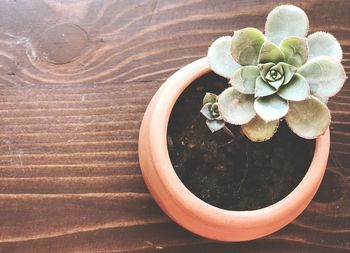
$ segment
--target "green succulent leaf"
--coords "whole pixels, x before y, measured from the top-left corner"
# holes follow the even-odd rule
[[[287,101],[275,94],[272,95],[267,97],[261,97],[256,99],[254,103],[254,108],[256,112],[264,121],[268,122],[279,119],[283,117],[287,114],[289,108],[288,101]]]
[[[211,132],[213,133],[221,129],[225,126],[225,122],[222,120],[206,120],[206,123]]]
[[[333,57],[339,61],[343,60],[342,59],[342,50],[340,45],[336,38],[332,35],[328,33],[322,32],[317,32],[308,36],[307,40],[309,47],[309,59],[312,59],[319,56],[328,56]]]
[[[280,49],[274,44],[268,41],[266,41],[262,46],[260,50],[258,62],[260,64],[269,63],[273,62],[272,63],[278,64],[277,63],[285,61],[285,59],[284,55]]]
[[[279,45],[282,40],[287,37],[292,36],[296,36],[305,37],[307,34],[309,23],[307,16],[303,10],[295,6],[291,5],[281,5],[272,10],[268,15],[267,20],[265,26],[265,32],[267,39],[276,44]]]
[[[309,85],[308,84],[305,78],[299,74],[296,73],[288,84],[283,86],[279,89],[278,94],[280,96],[286,100],[299,101],[304,100],[309,97],[310,91]]]
[[[207,104],[208,103],[213,103],[217,102],[218,96],[216,94],[210,93],[206,93],[203,99],[203,105]]]
[[[283,70],[284,80],[283,84],[285,84],[289,83],[289,82],[292,78],[295,73],[296,73],[297,69],[297,68],[293,66],[286,63],[280,63],[276,65],[281,65],[281,66]]]
[[[347,78],[343,67],[340,62],[336,60],[332,57],[326,56],[319,56],[309,61],[305,64],[299,69],[298,68],[298,73],[304,76],[308,83],[312,94],[318,97],[330,97],[336,94],[340,90],[344,83]]]
[[[231,55],[231,47],[232,37],[228,36],[224,36],[215,40],[210,47],[209,47],[207,56],[208,62],[212,70],[217,74],[224,77],[229,79],[237,69],[241,67],[238,63],[235,62]]]
[[[255,86],[255,82],[256,78],[260,75],[258,66],[245,66],[235,71],[235,72],[230,81],[230,84],[235,88],[242,93],[247,94],[254,94]]]
[[[210,103],[206,103],[206,105],[205,103],[200,111],[208,120],[213,120],[216,118],[212,115],[211,110],[211,108],[212,104]]]
[[[267,74],[271,68],[272,67],[276,65],[273,63],[267,63],[265,64],[259,64],[258,67],[260,71],[260,76],[264,79],[262,80],[267,81],[265,77],[266,77]]]
[[[240,125],[247,123],[256,115],[253,104],[254,102],[254,95],[243,94],[238,91],[232,87],[230,87],[223,91],[219,96],[218,102],[220,114],[225,121],[231,124]]]
[[[282,63],[278,63],[280,64],[275,64],[277,65],[272,66],[270,70],[274,70],[277,71],[283,75],[284,75],[283,68],[283,67]]]
[[[263,97],[276,93],[277,91],[276,89],[264,81],[261,76],[260,76],[256,78],[255,93],[255,97]]]
[[[232,39],[231,49],[231,53],[234,60],[238,63],[242,65],[257,65],[259,53],[262,46],[265,40],[264,35],[258,30],[254,28],[245,28],[234,32]]]
[[[298,102],[290,102],[290,109],[286,117],[286,121],[288,125],[294,133],[303,138],[308,139],[313,139],[323,134],[327,129],[330,123],[330,113],[326,105],[317,98],[313,96],[309,99]]]
[[[301,66],[307,61],[308,57],[308,49],[307,42],[306,38],[297,37],[295,36],[290,36],[292,37],[288,37],[281,42],[280,47],[281,51],[284,53],[285,57],[285,62],[296,67],[300,67]]]
[[[256,142],[260,142],[268,140],[275,134],[279,125],[279,120],[269,121],[271,122],[266,122],[258,116],[255,116],[251,121],[246,124],[242,125],[242,130],[245,135],[252,141]]]
[[[281,79],[274,81],[268,81],[269,84],[276,89],[280,89],[278,88],[283,84],[284,78],[281,78]]]

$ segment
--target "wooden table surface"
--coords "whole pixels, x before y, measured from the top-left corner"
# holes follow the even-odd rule
[[[324,181],[315,199],[297,220],[277,233],[262,239],[243,243],[219,243],[200,238],[181,228],[162,213],[149,194],[142,179],[138,162],[137,141],[142,116],[150,99],[165,79],[180,67],[206,55],[207,48],[216,37],[230,35],[234,29],[253,26],[263,29],[266,16],[273,7],[286,1],[240,0],[213,1],[187,0],[137,0],[99,1],[95,0],[35,1],[0,1],[0,252],[216,252],[333,252],[350,252],[350,104],[350,80],[328,104],[332,111],[331,140],[331,153]],[[338,38],[344,50],[344,67],[350,76],[350,0],[291,0],[287,1],[301,7],[309,14],[311,31],[329,31]]]

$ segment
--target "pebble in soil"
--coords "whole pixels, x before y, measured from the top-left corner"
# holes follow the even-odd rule
[[[174,107],[169,121],[168,132],[168,145],[170,157],[175,171],[184,184],[191,192],[204,201],[212,205],[229,210],[253,210],[268,206],[280,200],[289,194],[300,182],[306,173],[311,162],[314,148],[314,141],[302,139],[291,132],[286,124],[282,121],[276,135],[268,141],[259,143],[252,142],[240,133],[240,126],[227,125],[235,135],[233,139],[222,131],[212,134],[206,125],[204,117],[199,113],[205,92],[212,92],[218,94],[227,87],[227,80],[210,72],[192,83],[179,98]]]

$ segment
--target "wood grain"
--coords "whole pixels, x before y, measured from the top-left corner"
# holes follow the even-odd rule
[[[266,15],[275,5],[286,2],[278,0],[221,0],[215,1],[203,0],[120,0],[114,1],[72,0],[58,1],[48,0],[28,1],[0,1],[0,252],[251,252],[350,252],[350,105],[350,80],[329,103],[333,121],[331,128],[331,154],[325,179],[316,197],[303,214],[292,224],[272,235],[262,239],[243,243],[219,243],[200,238],[182,229],[162,213],[150,196],[141,177],[137,154],[137,137],[143,114],[152,96],[168,76],[182,66],[206,54],[207,48],[216,37],[231,34],[234,29],[252,26],[263,29]],[[344,65],[348,76],[350,72],[350,2],[346,0],[292,0],[288,2],[303,8],[310,17],[311,31],[329,31],[338,38],[344,50]]]

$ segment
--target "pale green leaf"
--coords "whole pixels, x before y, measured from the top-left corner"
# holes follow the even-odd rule
[[[262,46],[259,55],[258,62],[259,64],[270,63],[277,63],[285,61],[285,59],[284,55],[280,49],[274,44],[268,41],[266,41]]]
[[[208,62],[212,70],[217,74],[224,77],[229,79],[233,74],[240,66],[239,64],[235,62],[231,55],[231,47],[232,37],[228,36],[224,36],[219,38],[214,41],[210,47],[209,47],[207,56]]]
[[[225,121],[231,124],[240,125],[247,123],[256,115],[253,104],[254,102],[254,96],[240,93],[240,92],[232,87],[230,87],[222,92],[219,96],[218,102],[220,114]]]
[[[210,120],[214,120],[215,118],[212,114],[210,109],[211,109],[212,104],[211,103],[208,103],[204,104],[200,111],[206,118]]]
[[[259,64],[258,67],[260,71],[260,74],[264,81],[267,81],[266,78],[265,78],[271,68],[272,67],[276,65],[273,63],[267,63],[265,64]]]
[[[308,84],[305,78],[299,74],[296,73],[293,77],[289,83],[281,87],[278,92],[278,95],[287,100],[298,101],[304,100],[309,97],[310,91],[309,85]]]
[[[261,47],[264,43],[265,39],[264,35],[258,30],[254,28],[245,28],[234,32],[234,34],[232,38],[231,51],[232,56],[236,62],[242,65],[257,65],[258,61],[258,58]]]
[[[255,116],[251,121],[246,124],[242,125],[242,130],[245,135],[252,141],[256,142],[260,142],[268,140],[275,134],[279,125],[279,120],[269,121],[271,122],[266,122],[258,116]]]
[[[276,44],[279,45],[282,40],[287,37],[292,36],[296,36],[305,37],[307,34],[309,23],[307,16],[303,10],[298,7],[291,5],[281,5],[272,10],[268,15],[267,20],[265,26],[265,32],[267,39]]]
[[[307,42],[306,38],[299,37],[295,36],[290,36],[292,37],[288,37],[281,42],[280,47],[281,51],[284,53],[285,57],[285,62],[296,67],[300,67],[301,66],[307,61],[308,57],[308,49]]]
[[[283,117],[287,114],[289,108],[288,103],[289,102],[280,97],[276,94],[270,96],[257,98],[254,103],[254,108],[256,112],[261,118],[267,122],[279,119]]]
[[[230,84],[235,88],[242,93],[247,94],[254,94],[255,86],[255,82],[256,78],[260,75],[259,68],[256,66],[245,66],[235,71],[235,72],[230,81]]]
[[[343,67],[340,62],[336,60],[332,57],[326,56],[320,56],[310,60],[299,69],[298,68],[298,73],[305,77],[310,87],[311,93],[312,94],[318,97],[330,97],[336,94],[342,87],[346,79],[347,78]]]
[[[281,66],[283,70],[284,80],[283,84],[287,84],[292,78],[295,73],[296,73],[297,69],[297,68],[293,66],[286,63],[280,63],[277,65],[281,65]]]
[[[323,134],[327,129],[330,123],[330,112],[325,104],[315,97],[310,96],[310,99],[305,100],[298,102],[290,102],[290,109],[286,117],[286,121],[288,125],[294,133],[303,138],[309,139],[313,139]]]
[[[319,56],[328,56],[333,57],[339,61],[343,60],[342,59],[342,50],[340,45],[336,38],[332,35],[328,33],[322,32],[317,32],[310,35],[309,35],[307,39],[309,47],[309,59],[312,59]]]
[[[283,75],[283,67],[282,63],[278,63],[280,64],[277,64],[273,66],[272,66],[270,70],[274,70],[277,71]]]
[[[264,81],[260,75],[256,80],[255,93],[255,97],[262,97],[270,95],[277,92],[277,90],[273,87]]]
[[[284,80],[284,77],[280,78],[279,80],[273,81],[268,81],[269,85],[275,88],[275,89],[279,89],[279,87],[283,84]]]
[[[210,93],[206,93],[203,99],[203,105],[207,104],[208,103],[213,103],[217,102],[218,96],[216,94]]]
[[[207,120],[206,123],[211,132],[213,132],[213,133],[221,129],[225,126],[225,122],[222,120]]]

